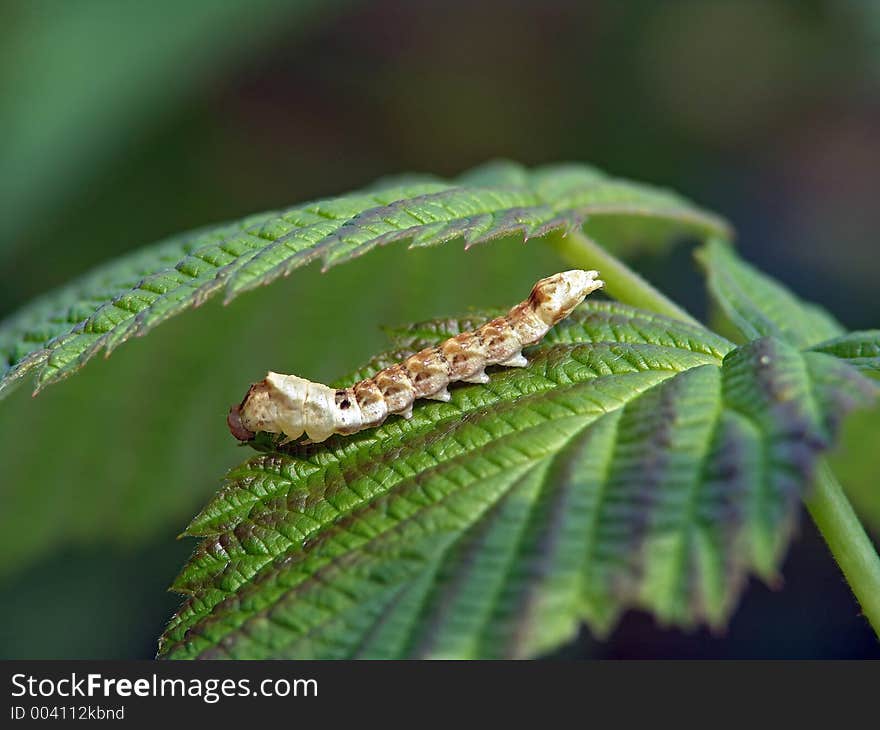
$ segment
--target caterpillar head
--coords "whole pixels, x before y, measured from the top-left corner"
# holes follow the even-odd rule
[[[588,294],[604,286],[604,282],[598,279],[598,271],[568,270],[538,281],[533,288],[529,297],[529,301],[536,315],[548,326],[552,326],[569,315],[584,299]]]

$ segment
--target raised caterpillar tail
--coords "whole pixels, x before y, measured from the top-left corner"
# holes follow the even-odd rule
[[[490,365],[521,367],[528,365],[521,348],[539,342],[551,327],[566,317],[592,292],[604,286],[596,271],[568,270],[540,280],[533,287],[527,299],[514,307],[505,316],[494,319],[473,331],[459,334],[434,347],[427,348],[351,387],[337,390],[294,376],[270,372],[264,380],[252,385],[242,402],[230,410],[227,421],[231,434],[241,441],[251,441],[258,431],[284,434],[289,442],[305,434],[311,442],[322,442],[334,433],[346,435],[377,426],[393,413],[409,419],[415,399],[449,400],[448,385],[454,382],[485,383],[488,379],[484,369]]]

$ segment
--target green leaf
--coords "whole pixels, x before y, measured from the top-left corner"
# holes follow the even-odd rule
[[[750,572],[772,580],[797,517],[797,506],[821,452],[831,444],[843,414],[875,393],[875,384],[841,361],[821,353],[801,353],[780,339],[764,338],[739,348],[702,328],[619,305],[593,302],[580,308],[528,354],[527,369],[495,369],[487,386],[458,385],[449,403],[419,401],[411,420],[391,419],[380,427],[314,447],[259,454],[230,472],[225,486],[193,521],[185,534],[205,537],[172,586],[187,597],[160,642],[160,657],[177,658],[499,657],[536,655],[559,646],[585,621],[596,631],[607,632],[626,608],[651,610],[663,623],[724,625]],[[416,348],[472,326],[472,321],[443,320],[396,332],[397,343]]]
[[[770,334],[783,338],[795,346],[836,357],[843,363],[875,376],[880,369],[880,330],[870,330],[845,333],[844,327],[822,308],[805,302],[777,282],[741,260],[730,245],[717,241],[710,241],[697,255],[705,270],[713,302],[728,321],[720,323],[719,330],[726,332],[724,325],[733,325],[736,334],[750,339]],[[880,426],[875,412],[860,412],[850,420],[842,438],[840,448],[831,456],[835,472],[841,475],[844,487],[861,517],[876,528],[880,522],[880,492],[877,488],[875,459],[870,445],[880,443]]]
[[[877,477],[877,455],[880,451],[880,403],[875,403],[873,408],[858,411],[846,420],[845,427],[841,435],[839,445],[830,457],[829,462],[835,474],[840,480],[860,519],[870,528],[876,537],[880,537],[880,490]]]
[[[723,233],[726,224],[670,192],[611,178],[589,167],[565,165],[529,171],[512,164],[494,164],[466,174],[456,181],[385,182],[359,193],[301,205],[285,211],[259,214],[238,222],[179,236],[113,263],[62,290],[37,301],[0,325],[0,359],[6,366],[0,381],[0,393],[32,370],[37,370],[38,389],[73,373],[101,349],[108,354],[133,335],[142,335],[164,320],[206,300],[225,288],[227,300],[319,258],[327,268],[364,254],[372,248],[398,240],[410,240],[412,246],[431,246],[462,238],[468,246],[504,236],[534,237],[580,225],[585,219],[606,216],[649,217],[680,222],[682,230],[694,230],[703,235]]]
[[[0,403],[0,465],[0,578],[23,573],[38,559],[48,560],[57,549],[105,551],[106,556],[170,540],[215,491],[217,474],[245,458],[230,438],[224,419],[229,405],[241,397],[241,385],[262,376],[268,365],[321,379],[346,370],[384,347],[385,341],[376,323],[417,319],[461,305],[462,297],[483,306],[522,299],[538,276],[560,270],[562,264],[542,247],[523,247],[505,260],[504,277],[498,277],[497,249],[478,247],[467,254],[468,281],[457,289],[435,289],[434,282],[458,275],[463,254],[451,246],[410,252],[401,247],[388,247],[323,275],[316,266],[250,294],[230,309],[216,301],[171,321],[153,333],[116,353],[110,362],[100,357],[81,373],[33,398],[22,388]],[[391,270],[396,278],[394,288],[363,288],[363,281],[377,281]],[[357,308],[335,297],[332,292],[358,290]],[[168,575],[179,567],[179,558],[163,568]],[[326,338],[327,331],[345,333],[344,337]],[[107,587],[108,602],[113,603],[112,589]]]
[[[880,330],[868,330],[851,332],[816,345],[812,349],[818,352],[824,352],[845,360],[850,364],[860,369],[868,371],[880,371]]]
[[[739,258],[732,246],[722,240],[711,240],[696,256],[705,270],[709,291],[713,301],[741,334],[749,340],[767,336],[778,337],[802,349],[842,334],[845,330],[831,315],[819,306],[804,302],[782,285]]]

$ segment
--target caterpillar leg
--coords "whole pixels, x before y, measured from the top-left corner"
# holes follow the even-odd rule
[[[525,367],[528,365],[528,361],[520,352],[506,360],[499,363],[501,365],[507,367]]]
[[[482,370],[466,378],[462,378],[462,382],[472,383],[479,384],[484,384],[489,382],[489,378],[487,374]]]
[[[446,387],[430,395],[426,395],[425,398],[438,401],[447,402],[451,399],[451,395]]]

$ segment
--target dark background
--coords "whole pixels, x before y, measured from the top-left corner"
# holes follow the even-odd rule
[[[589,162],[617,175],[670,186],[735,223],[741,254],[856,328],[877,326],[880,135],[880,3],[761,0],[554,2],[359,2],[38,0],[0,5],[0,316],[109,258],[186,228],[354,189],[386,174],[419,170],[449,176],[497,156],[532,164],[568,160]],[[224,469],[244,458],[226,434],[221,414],[266,362],[325,382],[351,369],[383,345],[377,326],[461,311],[464,305],[509,304],[542,272],[555,271],[553,255],[535,244],[503,258],[489,245],[464,254],[458,244],[422,253],[392,247],[322,276],[312,268],[224,308],[215,302],[175,320],[31,401],[24,386],[0,405],[0,658],[148,658],[178,599],[165,591],[193,545],[173,538],[216,488]],[[659,629],[648,615],[631,614],[604,644],[583,636],[560,657],[880,657],[880,648],[810,521],[804,518],[777,591],[753,582],[724,637]],[[879,437],[864,416],[851,424],[835,466],[869,525],[880,528]],[[642,258],[639,268],[698,315],[706,309],[687,245],[664,257]]]

